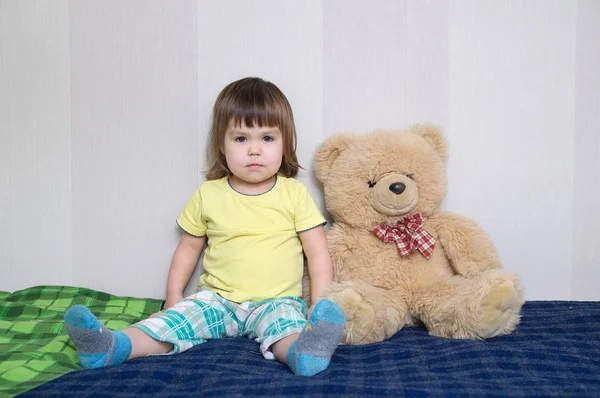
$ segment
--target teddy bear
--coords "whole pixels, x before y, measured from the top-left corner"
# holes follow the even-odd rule
[[[431,335],[459,339],[484,339],[511,333],[519,323],[521,307],[524,301],[522,287],[516,275],[503,269],[497,250],[489,236],[472,219],[438,209],[447,192],[446,165],[447,145],[441,130],[432,124],[413,125],[403,131],[378,130],[362,135],[347,133],[330,137],[318,147],[314,160],[315,175],[322,182],[326,207],[334,221],[326,233],[334,268],[334,279],[320,295],[336,302],[342,309],[347,319],[342,344],[365,344],[381,341],[392,336],[405,326],[424,326]]]

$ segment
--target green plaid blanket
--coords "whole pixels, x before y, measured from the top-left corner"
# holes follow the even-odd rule
[[[120,297],[89,289],[63,286],[38,286],[12,293],[0,291],[0,397],[17,395],[71,371],[81,369],[73,343],[68,338],[62,316],[68,308],[76,304],[86,305],[109,329],[121,330],[161,309],[162,300]]]

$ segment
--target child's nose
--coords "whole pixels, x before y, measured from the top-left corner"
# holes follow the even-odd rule
[[[260,155],[261,151],[261,148],[260,143],[252,143],[249,145],[249,149],[248,151],[249,155]]]

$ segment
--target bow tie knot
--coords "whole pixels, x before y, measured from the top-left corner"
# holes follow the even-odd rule
[[[411,254],[418,250],[428,259],[432,256],[435,244],[435,240],[431,234],[422,229],[424,222],[420,212],[412,216],[406,217],[399,221],[394,225],[379,224],[373,231],[379,238],[382,242],[391,242],[395,243],[397,250],[401,256],[406,256]]]

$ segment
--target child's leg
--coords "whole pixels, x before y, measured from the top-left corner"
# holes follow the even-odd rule
[[[75,305],[68,310],[64,317],[68,334],[75,344],[80,362],[84,368],[95,368],[122,363],[128,359],[154,354],[165,353],[171,350],[173,344],[158,342],[142,332],[134,328],[129,328],[122,331],[110,331],[83,305]]]
[[[305,376],[312,376],[325,370],[329,365],[332,356],[339,343],[343,333],[346,321],[343,313],[339,306],[330,300],[323,299],[316,304],[305,328],[301,333],[296,340],[291,342],[287,351],[286,358],[286,363],[295,374]],[[283,344],[284,346],[288,343],[284,340]]]
[[[278,361],[288,365],[296,375],[312,376],[326,369],[343,333],[345,322],[345,317],[338,305],[327,299],[323,299],[316,304],[305,328],[299,333],[292,334],[280,339],[271,345],[272,353]],[[263,330],[267,331],[258,339],[263,341],[263,345],[268,344],[270,337],[264,336],[269,330],[280,329],[266,326],[262,324],[286,318],[281,312],[277,313],[277,309],[270,309],[271,313],[267,310],[257,318],[257,330]],[[287,307],[284,312],[288,314],[294,309]],[[293,323],[291,319],[286,319],[289,325]],[[272,313],[276,315],[274,320]]]
[[[290,345],[296,341],[300,335],[300,333],[296,333],[283,338],[275,343],[271,347],[272,351],[277,361],[278,361],[289,366],[288,363],[287,353],[288,355]]]
[[[173,344],[156,340],[136,327],[129,327],[122,332],[129,337],[132,343],[132,350],[127,360],[152,355],[164,354],[173,351]]]
[[[86,307],[79,305],[72,306],[65,315],[65,321],[69,335],[75,343],[81,364],[86,368],[94,368],[122,363],[126,360],[149,355],[182,352],[198,344],[204,343],[208,339],[212,339],[237,335],[239,327],[233,313],[223,306],[216,295],[209,290],[203,288],[201,291],[180,301],[161,315],[146,319],[121,332],[111,331],[101,324]]]

